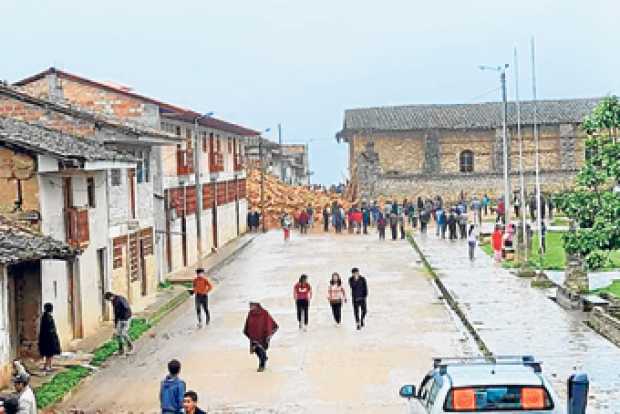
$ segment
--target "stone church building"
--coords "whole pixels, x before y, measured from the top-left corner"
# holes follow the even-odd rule
[[[349,170],[354,198],[365,201],[381,198],[402,198],[442,196],[449,200],[455,200],[462,191],[468,196],[479,195],[500,196],[503,189],[502,102],[473,104],[419,105],[384,107],[345,110],[343,128],[336,136],[338,141],[349,144]],[[585,158],[585,133],[579,128],[582,121],[598,103],[598,99],[541,100],[537,102],[537,122],[539,127],[540,168],[543,191],[554,192],[572,185],[574,176]],[[523,160],[527,192],[534,191],[535,143],[533,130],[534,106],[532,102],[522,102],[521,109],[523,148]],[[519,143],[517,139],[516,104],[510,103],[508,107],[508,131],[509,165],[512,191],[519,190]]]

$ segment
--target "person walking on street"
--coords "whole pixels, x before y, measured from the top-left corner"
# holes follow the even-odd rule
[[[445,222],[445,214],[442,208],[440,207],[435,210],[436,231],[436,236],[438,237],[440,236],[441,228],[441,223],[443,217]]]
[[[458,224],[459,226],[460,238],[463,239],[467,238],[467,215],[466,213],[461,211],[458,215]]]
[[[299,213],[299,219],[300,233],[302,234],[306,234],[309,223],[309,217],[307,211],[303,208]]]
[[[314,208],[309,204],[306,209],[306,212],[308,216],[308,226],[311,228],[313,228],[314,222]]]
[[[322,211],[323,223],[324,232],[328,232],[329,230],[329,221],[330,213],[328,205],[325,205],[325,206]]]
[[[406,213],[404,209],[404,207],[399,214],[398,218],[398,222],[400,231],[400,237],[401,239],[405,239],[406,235],[405,231]]]
[[[477,241],[475,229],[475,225],[471,224],[469,228],[468,235],[468,240],[469,256],[470,260],[474,261],[474,254]]]
[[[114,335],[118,343],[119,355],[125,355],[125,344],[128,349],[128,353],[132,353],[134,348],[133,344],[129,336],[129,330],[132,313],[131,308],[126,298],[120,295],[117,295],[111,292],[106,292],[104,296],[105,300],[111,301],[113,309],[115,334]]]
[[[308,278],[306,274],[302,274],[299,279],[298,283],[294,284],[293,294],[296,305],[297,319],[299,324],[299,328],[307,332],[309,303],[312,297],[312,289],[307,280]],[[302,321],[302,313],[303,315],[303,324]]]
[[[50,303],[45,303],[44,308],[44,312],[40,321],[40,325],[38,343],[39,353],[44,359],[44,364],[43,371],[48,372],[52,370],[52,361],[54,356],[61,354],[61,348],[59,338],[58,336],[54,319],[52,315],[53,311],[53,305]]]
[[[542,220],[541,223],[541,242],[542,254],[544,255],[546,252],[546,241],[547,227],[544,220]]]
[[[440,209],[437,214],[438,214],[437,221],[437,225],[442,239],[445,239],[446,233],[447,221],[447,217],[445,211],[446,210]]]
[[[257,355],[259,362],[258,372],[263,372],[266,367],[266,363],[268,359],[267,352],[271,338],[278,331],[278,326],[267,310],[263,309],[258,302],[250,302],[250,309],[247,316],[243,332],[250,342],[250,353],[254,353]]]
[[[476,197],[478,196],[474,196],[472,201],[471,206],[474,216],[474,224],[481,225],[482,220],[481,216],[482,210],[482,205],[481,201]]]
[[[379,239],[381,240],[385,240],[386,221],[382,213],[379,213],[379,215],[377,221],[377,227],[379,234]]]
[[[179,414],[184,412],[184,397],[186,390],[186,385],[184,381],[179,378],[181,368],[181,364],[178,360],[174,359],[168,363],[168,374],[160,385],[160,406],[162,414]]]
[[[490,200],[487,194],[484,194],[482,201],[482,206],[484,210],[484,214],[485,216],[488,215],[488,208],[490,204]]]
[[[505,225],[505,205],[503,197],[501,197],[498,201],[496,211],[497,214],[496,221],[498,223],[500,222]]]
[[[423,235],[427,233],[427,229],[428,223],[430,220],[430,213],[428,209],[424,208],[418,211],[420,211],[420,231]]]
[[[194,391],[188,391],[184,393],[183,404],[184,414],[206,414],[206,412],[201,409],[197,406],[198,400],[198,394]]]
[[[208,293],[212,290],[213,286],[206,276],[205,272],[203,268],[196,268],[196,276],[193,281],[193,292],[195,296],[195,304],[198,321],[198,329],[202,328],[202,320],[201,316],[202,310],[204,310],[205,316],[205,325],[209,325],[210,321],[210,313],[208,307]]]
[[[456,240],[457,238],[457,217],[456,217],[454,209],[452,209],[446,221],[447,223],[449,235],[449,240]]]
[[[286,242],[290,240],[290,232],[291,226],[292,224],[290,215],[286,212],[282,215],[281,222],[281,226],[283,230],[284,237],[284,241]]]
[[[395,212],[391,211],[389,215],[389,224],[390,224],[392,240],[394,241],[397,240],[397,234],[398,216]]]
[[[16,391],[18,395],[18,414],[37,414],[37,404],[35,395],[30,385],[30,375],[25,372],[20,372],[12,380]]]
[[[362,211],[363,234],[368,234],[367,229],[371,222],[371,216],[370,212],[368,208],[363,208]]]
[[[520,217],[520,197],[518,194],[514,194],[513,201],[513,207],[514,209],[515,217],[518,218]]]
[[[333,317],[336,325],[340,325],[341,321],[342,309],[343,302],[346,303],[346,293],[344,288],[340,277],[338,273],[334,272],[332,275],[328,288],[328,299],[332,312]]]
[[[364,322],[367,312],[367,303],[368,289],[366,279],[360,275],[358,268],[352,268],[352,275],[349,279],[349,285],[351,289],[351,295],[357,329],[358,331],[364,326]]]

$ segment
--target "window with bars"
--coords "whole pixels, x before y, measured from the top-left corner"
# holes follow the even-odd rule
[[[460,172],[466,173],[474,171],[474,155],[473,151],[469,150],[461,151],[459,158]]]

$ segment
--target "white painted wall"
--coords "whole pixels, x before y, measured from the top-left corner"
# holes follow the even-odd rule
[[[99,279],[97,257],[97,249],[108,247],[108,231],[101,231],[108,228],[108,204],[104,170],[90,173],[95,179],[95,201],[96,207],[89,209],[89,231],[90,241],[88,246],[78,258],[78,270],[79,278],[77,282],[80,296],[82,325],[84,336],[94,333],[98,327],[102,316],[99,294]],[[66,240],[64,223],[62,179],[55,175],[39,176],[39,184],[42,224],[42,232],[59,240]],[[42,268],[42,282],[48,289],[56,279],[59,292],[57,300],[61,303],[63,296],[65,301],[68,293],[66,291],[67,268],[46,263]],[[87,175],[77,175],[72,177],[73,201],[75,207],[87,206]],[[68,325],[61,328],[70,336],[70,329]],[[50,297],[51,293],[45,289],[44,297]],[[64,285],[64,292],[59,291]]]
[[[233,202],[218,207],[218,236],[219,246],[222,246],[231,240],[237,237],[236,217],[235,208],[235,203]],[[245,216],[242,220],[246,220]],[[240,219],[241,221],[241,214]]]
[[[42,287],[42,303],[48,302],[53,304],[54,308],[54,317],[61,344],[64,348],[73,339],[73,333],[71,329],[69,306],[67,270],[67,262],[60,260],[41,260]]]

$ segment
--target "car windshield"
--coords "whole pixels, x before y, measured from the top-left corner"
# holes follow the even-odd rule
[[[549,410],[553,409],[553,403],[546,389],[542,387],[530,386],[508,385],[504,386],[500,385],[495,385],[491,386],[484,386],[455,388],[450,391],[445,402],[445,411],[459,411],[476,412],[509,410],[514,411],[541,410]]]

